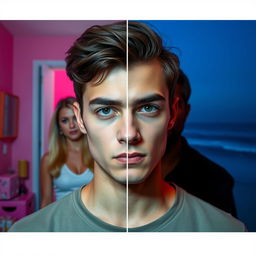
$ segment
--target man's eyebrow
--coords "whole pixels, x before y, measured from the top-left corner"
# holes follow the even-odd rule
[[[89,104],[90,105],[108,105],[123,106],[122,102],[118,100],[114,100],[107,98],[99,97],[97,98],[96,98],[90,101]]]
[[[165,101],[166,99],[162,96],[159,94],[153,94],[146,96],[142,98],[134,100],[135,101],[131,104],[135,106],[138,105],[149,103],[155,101]]]

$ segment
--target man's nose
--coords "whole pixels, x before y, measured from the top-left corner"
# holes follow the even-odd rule
[[[118,142],[122,144],[128,142],[129,145],[132,145],[140,143],[142,139],[137,121],[133,115],[131,114],[130,114],[125,117],[127,118],[123,118],[121,125],[120,123],[120,128],[117,136]]]

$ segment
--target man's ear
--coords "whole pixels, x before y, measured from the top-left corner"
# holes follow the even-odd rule
[[[78,125],[82,133],[87,134],[86,128],[85,128],[83,120],[81,114],[80,106],[79,106],[78,102],[74,102],[73,105],[73,110],[77,120]]]
[[[175,97],[172,102],[172,104],[170,110],[170,119],[168,125],[168,130],[172,129],[174,125],[177,118],[178,112],[178,106],[180,99],[179,97]]]

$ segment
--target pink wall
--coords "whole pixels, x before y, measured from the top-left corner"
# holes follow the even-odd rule
[[[0,24],[0,90],[3,91],[10,93],[12,92],[12,75],[13,55],[13,38],[11,34]]]
[[[12,80],[13,52],[13,38],[11,34],[0,24],[0,91],[4,91],[10,93],[12,92]],[[12,144],[9,142],[4,141],[0,141],[0,172],[2,172],[6,170],[11,167]],[[3,154],[3,147],[4,143],[7,147],[7,154]]]
[[[60,99],[70,96],[76,97],[73,89],[73,85],[71,81],[66,74],[65,70],[56,70],[54,73],[55,79],[54,77],[55,82],[54,101],[54,107],[55,109],[56,105]]]
[[[13,77],[13,92],[20,97],[20,107],[19,130],[19,136],[13,144],[12,164],[13,168],[17,168],[17,162],[21,159],[30,161],[30,177],[27,184],[32,189],[32,177],[31,173],[32,159],[32,99],[33,86],[32,84],[33,74],[33,60],[64,60],[65,56],[65,53],[75,38],[73,37],[28,37],[16,36],[14,39],[14,54]]]

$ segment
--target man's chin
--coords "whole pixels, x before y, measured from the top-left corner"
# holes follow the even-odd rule
[[[128,185],[135,185],[143,183],[145,180],[145,178],[143,177],[132,177],[128,178]]]
[[[128,185],[134,185],[142,183],[145,181],[145,177],[128,177],[128,180],[127,177],[123,177],[123,178],[118,177],[118,178],[116,177],[115,179],[118,183],[126,186],[126,185],[130,186]]]
[[[142,183],[146,180],[150,173],[149,173],[145,170],[144,169],[146,168],[132,168],[128,169],[128,174],[126,169],[124,170],[125,169],[114,170],[116,171],[109,174],[112,179],[116,182],[123,185],[134,185]]]

